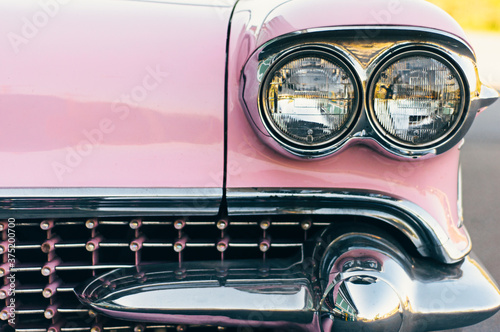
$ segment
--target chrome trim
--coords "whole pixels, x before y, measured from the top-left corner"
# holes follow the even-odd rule
[[[87,284],[76,288],[75,292],[81,301],[96,312],[115,318],[128,320],[159,323],[201,325],[209,324],[227,326],[236,325],[280,327],[282,324],[304,326],[309,325],[314,318],[314,292],[308,279],[303,273],[300,265],[287,266],[285,262],[273,262],[271,266],[262,267],[256,262],[248,264],[232,263],[223,265],[219,262],[184,263],[180,269],[178,264],[167,264],[127,270],[116,270],[94,279]],[[111,291],[102,287],[104,281],[110,281],[116,291]],[[280,320],[285,322],[276,321],[277,315]]]
[[[113,264],[108,264],[106,265],[71,265],[69,266],[59,265],[55,267],[55,271],[62,271],[83,270],[103,270],[125,268],[130,268],[135,265]],[[37,272],[42,270],[43,266],[30,266],[26,267],[20,266],[22,267],[18,267],[12,268],[11,272],[15,273],[28,272]]]
[[[500,292],[488,274],[473,257],[468,256],[460,263],[453,265],[443,265],[433,261],[410,256],[387,234],[374,228],[364,228],[361,224],[338,227],[331,227],[312,242],[305,242],[302,256],[295,260],[240,261],[226,262],[215,261],[182,263],[181,267],[176,263],[116,270],[97,277],[76,288],[75,292],[80,301],[96,312],[118,319],[157,323],[279,328],[309,331],[348,331],[359,330],[382,331],[420,331],[459,327],[476,323],[493,315],[500,309]]]
[[[339,215],[364,216],[382,221],[400,230],[413,244],[422,256],[433,257],[443,262],[450,263],[458,262],[471,251],[471,242],[469,238],[467,248],[462,250],[456,247],[451,241],[446,231],[437,220],[419,206],[409,201],[385,194],[361,191],[333,191],[329,189],[302,189],[245,188],[241,189],[227,189],[228,216],[249,215],[306,214]]]
[[[222,198],[222,188],[1,188],[0,193],[0,218],[33,218],[82,217],[127,216],[139,214],[143,216],[174,215],[182,216],[186,214],[193,215],[217,215]]]
[[[20,315],[43,314],[45,310],[46,309],[28,309],[30,310],[24,309],[18,309],[14,311],[16,315]],[[68,308],[59,308],[55,310],[57,311],[55,312],[62,313],[87,313],[88,309]]]
[[[477,112],[481,109],[491,104],[499,97],[497,93],[480,82],[476,66],[476,60],[473,50],[461,39],[448,33],[428,28],[389,26],[354,26],[352,27],[337,27],[303,30],[277,37],[261,46],[250,56],[242,71],[240,89],[241,102],[248,118],[257,135],[274,150],[289,157],[298,158],[320,158],[339,152],[353,144],[364,144],[372,147],[390,157],[398,159],[417,158],[428,158],[443,153],[459,143],[471,126]],[[274,140],[259,117],[259,91],[264,72],[284,54],[305,48],[319,48],[338,55],[344,62],[354,69],[354,74],[360,79],[363,90],[360,96],[363,108],[355,124],[344,138],[334,144],[317,151],[312,151],[293,149]],[[455,66],[463,78],[466,94],[465,117],[453,135],[433,146],[418,148],[401,147],[387,141],[370,123],[367,107],[368,102],[367,93],[368,84],[375,71],[396,52],[402,52],[415,49],[426,50],[445,57]],[[364,40],[358,31],[374,28],[378,32],[375,37]]]
[[[43,288],[23,288],[19,289],[16,289],[16,293],[18,294],[35,293],[41,293],[43,292]],[[72,288],[56,288],[57,293],[62,292],[72,292],[75,290]]]
[[[480,90],[478,106],[480,110],[484,108],[489,106],[495,102],[500,98],[500,92],[495,89],[485,85],[482,85]]]
[[[124,325],[122,326],[103,326],[102,329],[104,331],[127,330],[134,330],[138,325]],[[41,328],[16,328],[15,331],[18,332],[50,332],[50,329]],[[90,327],[79,327],[73,328],[61,327],[60,330],[62,332],[81,332],[83,331],[88,332]],[[175,325],[148,325],[144,326],[140,325],[142,329],[164,329],[175,328]]]

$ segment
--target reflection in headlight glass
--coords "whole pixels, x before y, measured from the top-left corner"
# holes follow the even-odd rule
[[[355,89],[353,80],[346,70],[331,61],[319,57],[305,56],[288,62],[271,73],[271,77],[264,95],[266,99],[266,110],[268,118],[281,135],[297,144],[313,146],[327,142],[339,136],[349,124],[352,116],[355,111]]]
[[[374,90],[373,108],[377,121],[386,133],[405,144],[414,145],[421,145],[435,141],[444,136],[454,128],[460,119],[462,112],[462,91],[457,74],[448,67],[445,63],[430,57],[416,55],[403,58],[393,63],[381,71],[378,75]]]

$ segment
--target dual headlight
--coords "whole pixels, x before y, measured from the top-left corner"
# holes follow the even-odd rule
[[[314,52],[299,52],[289,57],[286,57],[277,63],[269,72],[265,79],[262,94],[264,118],[269,126],[281,139],[295,145],[314,148],[334,142],[345,132],[353,122],[358,109],[359,95],[357,83],[351,71],[340,61],[326,53]]]
[[[279,143],[296,151],[318,151],[327,147],[342,143],[359,120],[363,102],[363,96],[360,81],[355,75],[353,70],[346,62],[329,52],[315,51],[301,51],[285,56],[269,68],[260,88],[260,112],[267,129]],[[403,149],[419,149],[431,147],[445,141],[460,124],[464,117],[465,94],[464,85],[458,72],[448,60],[436,54],[426,51],[409,51],[390,58],[377,68],[368,82],[366,97],[367,114],[372,128],[385,141]]]

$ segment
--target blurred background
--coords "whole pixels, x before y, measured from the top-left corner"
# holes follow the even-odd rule
[[[462,0],[428,0],[428,1],[437,5],[446,11],[457,20],[464,29],[468,30],[483,31],[500,32],[500,0],[476,0],[472,1]]]
[[[472,238],[472,249],[484,264],[498,284],[500,280],[500,128],[500,100],[478,116],[466,137],[461,156],[463,179],[464,206],[465,224]],[[428,0],[448,12],[463,27],[478,58],[478,66],[482,79],[500,91],[500,0],[477,0],[473,1],[459,0]],[[482,331],[500,331],[500,312],[496,315],[482,323],[455,331],[471,332]]]
[[[465,30],[475,51],[479,61],[479,70],[485,80],[500,90],[500,63],[499,59],[500,53],[500,0],[427,0],[440,7],[450,14]]]

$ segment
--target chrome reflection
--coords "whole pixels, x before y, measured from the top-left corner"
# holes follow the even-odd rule
[[[112,216],[128,216],[138,214],[145,216],[172,215],[185,215],[186,211],[190,211],[191,215],[217,215],[223,194],[222,188],[89,188],[6,188],[0,189],[0,218],[32,218],[85,217],[91,215],[95,217]]]
[[[328,294],[323,310],[329,313],[329,315],[323,315],[322,326],[325,329],[328,325],[332,331],[358,330],[381,331],[399,331],[403,321],[402,305],[398,296],[392,288],[385,282],[376,278],[365,276],[356,276],[340,281],[337,287]]]
[[[361,224],[338,225],[327,229],[312,241],[304,243],[302,257],[288,261],[281,260],[185,263],[175,263],[116,270],[91,280],[75,290],[80,300],[94,311],[118,319],[174,324],[268,327],[309,331],[423,331],[458,327],[476,323],[496,313],[500,307],[500,292],[485,270],[470,255],[461,263],[450,265],[441,264],[430,260],[411,256],[384,232]]]
[[[330,27],[298,31],[278,37],[260,46],[248,59],[242,71],[240,93],[249,121],[258,136],[273,149],[289,157],[300,158],[321,158],[341,151],[354,144],[366,144],[390,157],[401,159],[429,158],[447,151],[459,143],[471,126],[478,111],[490,105],[499,98],[499,93],[481,83],[477,73],[475,56],[471,48],[461,39],[453,35],[430,28],[393,26],[355,26],[351,27]],[[399,101],[382,100],[383,108],[413,108],[411,118],[396,114],[396,121],[411,123],[414,130],[401,141],[396,134],[392,140],[385,138],[385,131],[379,129],[376,121],[371,120],[370,110],[365,107],[358,113],[352,124],[339,138],[320,148],[313,150],[290,146],[276,139],[272,132],[268,130],[260,114],[260,99],[259,91],[267,72],[284,55],[312,48],[333,54],[352,69],[355,77],[359,78],[362,88],[359,94],[361,105],[371,105],[373,96],[369,96],[373,79],[378,75],[378,69],[391,61],[395,54],[407,52],[425,52],[439,59],[449,59],[451,66],[457,70],[456,77],[461,76],[461,87],[460,106],[454,105],[437,106],[442,109],[441,114],[432,114],[427,111],[428,107],[437,105],[423,99],[420,106],[416,108],[409,103],[398,105]],[[436,117],[448,117],[451,107],[458,114],[451,129],[446,128],[446,121],[442,121],[441,136],[435,133],[422,142],[414,139],[417,129],[433,132],[431,122],[436,122]],[[377,33],[374,37],[364,41],[359,38],[359,31],[373,28]],[[418,85],[422,82],[411,82]]]
[[[374,128],[382,131],[381,137],[410,148],[429,146],[434,146],[448,138],[463,119],[466,95],[464,86],[460,75],[449,61],[434,52],[423,51],[419,50],[404,52],[388,60],[375,74],[369,88],[369,111]]]
[[[381,250],[375,246],[372,248],[368,245],[369,237],[361,238],[354,233],[348,233],[341,236],[331,243],[323,257],[320,273],[322,273],[322,280],[329,279],[321,302],[322,325],[323,329],[329,328],[333,331],[357,330],[380,331],[399,331],[403,321],[404,307],[400,299],[399,295],[383,277],[385,270],[385,262],[389,260],[391,250]],[[342,253],[344,244],[348,243],[347,252]],[[360,239],[366,244],[361,245]],[[330,264],[332,258],[334,263]]]
[[[431,257],[446,263],[455,263],[461,261],[470,251],[471,247],[469,239],[466,246],[458,245],[451,240],[447,232],[433,216],[419,206],[409,201],[379,193],[359,191],[340,191],[320,189],[307,189],[289,188],[285,189],[265,188],[232,188],[228,188],[227,192],[228,212],[230,216],[260,214],[268,215],[291,214],[312,215],[310,214],[365,216],[379,220],[390,225],[403,232],[422,256]]]

